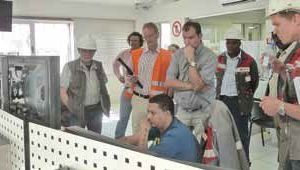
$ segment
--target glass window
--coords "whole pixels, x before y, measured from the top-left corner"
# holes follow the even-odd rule
[[[12,32],[0,32],[0,54],[4,54],[21,55],[31,55],[31,50],[30,31],[30,25],[28,24],[13,24],[12,27]]]
[[[167,49],[170,44],[171,40],[171,28],[170,23],[162,23],[161,26],[161,47]]]
[[[60,71],[62,71],[63,66],[71,59],[70,57],[71,51],[70,36],[69,31],[70,33],[70,28],[69,24],[46,23],[36,23],[35,25],[34,23],[35,37],[35,54],[38,55],[56,55],[60,56]]]
[[[71,21],[45,20],[17,19],[13,20],[12,32],[0,32],[0,54],[19,55],[27,56],[34,55],[47,56],[51,55],[60,56],[60,71],[62,71],[63,65],[74,58],[73,37],[73,24]]]

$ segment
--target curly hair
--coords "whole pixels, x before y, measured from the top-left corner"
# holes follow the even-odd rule
[[[137,36],[139,39],[140,47],[144,46],[143,45],[144,40],[143,39],[142,35],[138,32],[132,32],[132,33],[128,35],[127,40],[128,44],[130,44],[130,38],[133,36]]]

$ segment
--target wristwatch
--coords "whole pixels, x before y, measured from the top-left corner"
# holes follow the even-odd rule
[[[197,65],[197,63],[193,61],[189,63],[189,66],[194,67],[198,66]]]
[[[285,107],[284,102],[280,102],[282,103],[280,104],[278,113],[279,115],[284,116],[286,112],[285,113],[285,109],[284,105]]]

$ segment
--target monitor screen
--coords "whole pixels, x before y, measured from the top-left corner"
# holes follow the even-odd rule
[[[59,56],[3,56],[5,57],[0,57],[1,61],[2,92],[3,98],[2,104],[5,111],[18,116],[26,116],[30,121],[54,128],[60,128],[60,112],[59,77]]]
[[[11,32],[12,30],[12,6],[13,2],[11,1],[0,0],[0,31],[2,31]]]

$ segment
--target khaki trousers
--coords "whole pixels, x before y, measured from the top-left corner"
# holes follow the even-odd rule
[[[205,125],[209,116],[209,111],[208,109],[204,110],[206,111],[198,110],[191,112],[189,112],[183,109],[179,106],[178,109],[177,113],[175,116],[183,123],[187,126],[190,127],[194,127],[194,131],[193,132],[197,139],[200,144],[201,142],[201,137],[204,132],[205,128]]]
[[[133,94],[132,101],[132,133],[135,134],[138,132],[139,128],[140,121],[145,118],[146,118],[147,114],[147,109],[149,101],[150,100],[134,95]]]

